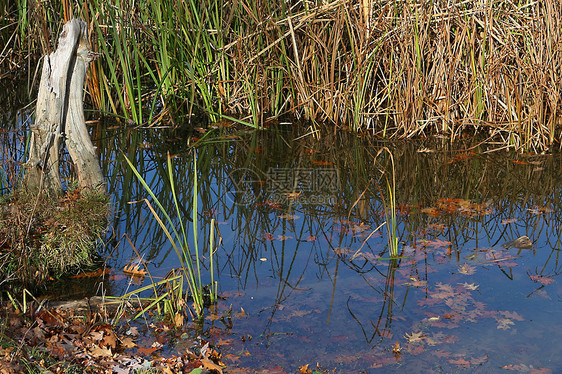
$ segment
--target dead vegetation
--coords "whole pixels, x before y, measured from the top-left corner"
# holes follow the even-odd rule
[[[351,128],[357,131],[368,131],[382,137],[407,138],[439,133],[455,139],[462,133],[482,133],[515,149],[540,153],[560,143],[561,29],[562,5],[554,0],[513,2],[417,1],[338,0],[326,2],[229,2],[222,0],[200,3],[160,0],[135,9],[124,9],[99,2],[90,2],[88,7],[74,7],[66,0],[61,5],[41,3],[35,7],[27,25],[37,38],[45,38],[45,29],[57,30],[63,20],[49,23],[45,15],[81,16],[90,23],[93,47],[103,55],[93,68],[88,87],[93,104],[99,109],[113,112],[139,124],[152,124],[168,115],[188,114],[201,110],[214,122],[230,116],[255,127],[262,127],[282,116],[302,117],[317,123],[326,122],[335,124],[336,129]]]
[[[92,264],[96,243],[104,234],[107,227],[110,209],[107,196],[93,193],[82,195],[79,189],[72,189],[65,195],[57,199],[41,199],[20,189],[9,195],[2,197],[0,204],[0,276],[2,283],[15,282],[26,286],[37,287],[49,279],[58,277],[67,272]]]

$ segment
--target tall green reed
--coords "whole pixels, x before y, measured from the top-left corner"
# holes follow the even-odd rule
[[[385,215],[389,253],[391,257],[398,257],[398,246],[399,242],[398,237],[398,226],[396,208],[396,174],[393,153],[386,147],[381,148],[375,157],[375,163],[380,155],[385,151],[389,156],[392,175],[390,179],[389,178],[386,171],[383,170],[386,188],[386,197],[377,183],[384,207],[384,211]]]
[[[168,175],[176,216],[174,220],[163,206],[147,183],[137,170],[129,159],[125,156],[128,165],[149,195],[156,206],[156,210],[148,200],[144,199],[150,211],[174,250],[182,267],[172,273],[171,278],[160,281],[158,285],[173,281],[170,294],[178,300],[182,300],[181,305],[187,305],[187,297],[192,297],[196,315],[199,319],[203,316],[205,303],[204,298],[204,286],[202,282],[200,264],[203,258],[199,252],[198,243],[198,217],[197,202],[198,198],[197,187],[197,177],[196,160],[194,155],[193,191],[192,210],[192,216],[194,240],[194,253],[190,249],[186,227],[182,218],[181,205],[178,200],[175,186],[172,161],[168,153],[167,163]],[[211,259],[210,271],[211,275],[210,299],[215,302],[217,298],[216,292],[217,286],[214,277],[213,263]],[[155,284],[136,291],[154,289],[155,297],[150,305],[155,305],[166,299],[166,293],[158,295]],[[187,293],[183,293],[184,282],[187,286]],[[211,243],[214,241],[211,235]]]

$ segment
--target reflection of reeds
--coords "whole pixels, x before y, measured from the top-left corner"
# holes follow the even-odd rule
[[[439,145],[427,143],[425,147],[442,148],[440,152],[424,154],[416,152],[419,146],[414,143],[391,147],[395,164],[395,193],[397,228],[396,233],[397,239],[406,242],[415,241],[415,234],[426,230],[431,223],[444,223],[442,231],[431,233],[451,242],[454,248],[460,248],[483,229],[489,237],[498,237],[506,227],[500,221],[522,214],[530,204],[539,206],[549,204],[553,211],[548,215],[556,222],[562,222],[560,215],[560,181],[562,177],[555,157],[539,157],[527,159],[528,165],[513,164],[504,154],[483,155],[481,148],[475,148],[473,153],[454,151],[455,145],[445,142]],[[234,207],[224,183],[231,170],[249,167],[264,176],[271,167],[320,167],[311,162],[319,160],[332,162],[331,167],[340,171],[341,187],[334,193],[336,205],[298,207],[316,218],[308,223],[309,228],[302,234],[292,236],[304,239],[309,235],[324,237],[313,222],[318,220],[329,223],[325,230],[334,225],[330,220],[368,220],[372,229],[384,222],[384,205],[378,192],[369,193],[370,180],[380,180],[380,167],[390,176],[392,168],[390,157],[378,157],[377,168],[371,163],[381,145],[375,142],[342,133],[332,134],[323,133],[318,139],[304,138],[288,147],[286,141],[298,137],[298,133],[286,132],[255,132],[241,136],[236,147],[231,144],[229,130],[224,130],[224,134],[198,146],[199,196],[205,209],[215,208],[224,220],[232,221],[232,225],[240,230],[240,242],[245,254],[237,261],[228,262],[234,273],[252,273],[253,262],[258,256],[261,232],[274,232],[280,224],[270,218],[271,211],[256,205]],[[174,209],[170,188],[156,183],[167,178],[167,171],[153,155],[156,151],[164,154],[167,148],[162,139],[173,136],[148,132],[146,140],[153,144],[153,149],[145,154],[137,151],[137,165],[143,175],[150,175],[150,185],[158,189],[161,202],[168,211]],[[124,190],[117,203],[125,212],[123,216],[129,227],[139,227],[133,230],[150,236],[138,238],[138,242],[155,243],[148,258],[153,259],[158,255],[156,250],[167,238],[157,230],[148,230],[139,228],[141,220],[134,216],[140,212],[131,212],[125,202],[143,190],[134,180],[106,169],[115,190],[123,183],[131,187]],[[476,203],[491,203],[495,211],[490,215],[471,216],[461,215],[432,218],[419,213],[421,208],[435,206],[440,198],[448,197],[466,199]],[[122,135],[120,141],[107,142],[107,147],[100,147],[105,165],[112,159],[121,160],[116,155],[119,149],[132,149],[142,141],[134,139],[137,132]],[[552,230],[557,224],[537,225],[542,219],[542,215],[524,215],[528,221],[509,225],[506,234],[513,238],[523,235],[537,236],[525,231],[527,227],[536,227],[536,231]],[[180,155],[174,166],[177,185],[183,186],[181,193],[184,197],[192,194],[189,176],[193,174],[193,164]],[[366,200],[359,211],[351,209],[358,192],[365,191]],[[209,224],[200,226],[206,238],[210,237]],[[380,254],[380,249],[369,245],[368,240],[364,249]],[[553,230],[548,236],[555,239],[560,234]],[[356,251],[360,245],[345,244]],[[458,154],[467,154],[467,158],[458,158]],[[345,241],[345,233],[341,233],[341,240]],[[184,208],[184,216],[190,214]]]
[[[151,121],[154,114],[190,114],[201,108],[214,122],[226,115],[239,118],[255,127],[286,113],[316,121],[325,121],[359,130],[369,129],[386,137],[408,137],[438,131],[454,139],[468,128],[481,129],[507,146],[539,152],[552,145],[558,136],[561,95],[558,88],[562,79],[562,54],[553,41],[562,38],[557,16],[562,13],[561,3],[552,0],[514,5],[506,0],[485,3],[438,0],[429,7],[417,2],[359,2],[339,0],[314,4],[291,1],[287,3],[226,2],[222,0],[199,2],[183,0],[153,0],[141,2],[105,1],[95,0],[73,13],[92,21],[92,41],[103,55],[97,64],[89,85],[96,105],[139,123]],[[19,13],[21,39],[8,40],[16,51],[40,34],[47,50],[46,42],[62,20],[58,19],[63,12],[50,2],[38,2],[31,17],[25,10]]]

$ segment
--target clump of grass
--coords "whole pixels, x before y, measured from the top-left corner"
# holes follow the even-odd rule
[[[383,172],[386,188],[386,196],[383,192],[379,185],[377,184],[380,193],[384,208],[385,220],[385,224],[387,231],[387,237],[389,253],[391,257],[398,257],[398,233],[397,235],[398,226],[396,208],[396,174],[393,154],[387,147],[383,147],[377,154],[374,161],[376,162],[378,157],[384,152],[388,153],[391,163],[391,169],[392,175],[390,179],[385,171]]]
[[[171,219],[174,213],[166,211],[150,187],[129,159],[125,156],[127,163],[150,197],[156,208],[152,204],[147,198],[143,200],[158,223],[176,254],[180,264],[179,269],[172,269],[163,280],[156,282],[148,270],[147,270],[151,280],[151,284],[129,293],[120,298],[125,300],[134,296],[139,297],[141,292],[149,290],[153,291],[153,297],[142,298],[143,301],[148,302],[147,306],[133,318],[137,318],[149,309],[155,308],[161,311],[161,304],[164,313],[174,318],[184,314],[180,313],[186,308],[191,312],[188,306],[188,301],[193,300],[194,313],[190,313],[197,319],[203,318],[205,305],[216,302],[217,298],[217,284],[214,278],[213,261],[214,235],[214,227],[211,228],[210,243],[210,270],[211,284],[206,286],[202,283],[201,266],[203,255],[199,250],[198,244],[197,171],[197,164],[194,157],[192,213],[193,247],[188,244],[187,226],[182,218],[182,209],[176,193],[171,157],[168,153],[167,163],[169,183],[175,209],[175,219]]]
[[[65,194],[57,199],[46,198],[30,194],[22,189],[17,189],[13,193],[3,196],[0,202],[0,277],[6,281],[13,281],[28,286],[37,286],[51,278],[57,278],[69,272],[92,264],[94,258],[96,243],[103,235],[107,227],[110,210],[108,196],[95,193],[84,193],[77,189],[71,189]]]

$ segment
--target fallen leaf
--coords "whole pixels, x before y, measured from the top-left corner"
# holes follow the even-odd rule
[[[474,283],[468,284],[470,283],[465,282],[463,283],[458,283],[458,284],[463,286],[465,289],[470,290],[477,290],[479,286]]]
[[[519,321],[523,321],[524,319],[523,317],[516,312],[502,311],[501,311],[498,313],[504,316],[504,317]]]
[[[427,285],[427,281],[423,280],[419,280],[415,278],[410,278],[410,281],[406,284],[408,284],[415,287],[424,287]]]
[[[131,337],[124,337],[121,342],[121,346],[125,349],[133,348],[137,346],[136,344]]]
[[[222,374],[223,372],[222,367],[219,365],[210,360],[205,358],[201,358],[200,360],[203,366],[207,369],[211,370],[215,370]]]
[[[96,345],[93,345],[90,349],[90,353],[95,357],[111,357],[112,355],[111,349],[107,348],[103,348]]]
[[[471,266],[466,263],[464,264],[459,266],[458,271],[460,273],[466,275],[470,275],[475,273],[475,267]]]
[[[507,249],[513,248],[524,249],[531,249],[533,246],[532,241],[526,236],[522,236],[518,238],[509,242],[502,244],[503,247]]]
[[[100,344],[103,346],[107,346],[113,348],[115,348],[117,344],[117,340],[118,340],[116,335],[113,331],[109,330],[110,331],[106,331],[105,335]]]
[[[529,278],[534,281],[537,282],[539,282],[545,285],[547,285],[555,281],[554,280],[554,279],[544,276],[538,275],[529,275]]]
[[[438,217],[441,213],[442,212],[438,209],[433,207],[427,207],[429,208],[424,208],[420,211],[423,213],[427,214],[432,217]]]
[[[458,359],[449,359],[448,362],[457,365],[462,366],[468,368],[470,368],[470,361],[465,360],[467,359],[460,358]]]
[[[131,276],[142,277],[146,276],[147,273],[146,270],[140,269],[140,264],[129,264],[123,268],[123,272],[126,274]]]
[[[497,320],[498,324],[497,329],[501,329],[506,330],[511,328],[510,325],[514,325],[514,323],[511,319],[505,318],[498,318]]]
[[[184,316],[182,313],[178,312],[175,315],[174,319],[174,323],[176,328],[182,327],[184,323]]]
[[[408,343],[415,343],[423,341],[424,336],[422,332],[416,332],[418,333],[413,332],[412,334],[408,334],[406,333],[404,337],[407,339]]]
[[[145,356],[149,356],[150,355],[154,352],[160,348],[158,347],[149,347],[145,348],[139,347],[137,351],[138,351],[138,353]]]

